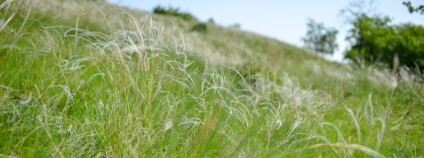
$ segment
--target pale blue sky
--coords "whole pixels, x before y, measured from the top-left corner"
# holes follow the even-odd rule
[[[322,22],[327,26],[332,26],[339,30],[338,42],[340,46],[339,50],[330,58],[336,60],[340,60],[344,57],[342,53],[345,49],[347,45],[344,39],[349,26],[344,24],[344,19],[340,15],[340,10],[346,8],[351,0],[297,0],[295,1],[281,0],[191,0],[108,0],[109,2],[147,11],[151,11],[153,7],[158,5],[167,6],[180,7],[181,11],[186,11],[191,13],[201,20],[205,21],[212,17],[218,24],[225,26],[231,25],[237,23],[241,24],[241,29],[254,32],[277,39],[298,46],[302,46],[301,37],[305,35],[306,31],[306,23],[309,17],[318,22]],[[424,16],[417,14],[409,14],[405,6],[401,5],[404,0],[374,0],[377,12],[392,17],[395,23],[408,22],[424,25]],[[423,4],[423,0],[411,0],[414,5]]]

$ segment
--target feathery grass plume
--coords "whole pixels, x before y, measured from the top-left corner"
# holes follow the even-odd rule
[[[383,158],[386,157],[377,152],[367,147],[356,144],[347,144],[339,143],[335,143],[333,144],[316,144],[309,147],[312,148],[316,148],[323,147],[327,147],[344,148],[359,150],[371,156],[379,158]]]
[[[7,10],[3,12],[5,12],[4,16],[8,18],[6,19],[1,18],[0,21],[0,31],[2,31],[6,26],[13,18],[15,16],[16,12],[9,13],[11,14],[9,16],[8,13],[8,6],[14,1],[12,0],[7,0],[3,1],[0,5],[0,10]]]

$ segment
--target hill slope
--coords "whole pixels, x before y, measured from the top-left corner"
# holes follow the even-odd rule
[[[418,157],[424,155],[424,141],[420,139],[424,131],[423,92],[422,85],[412,82],[397,81],[395,76],[373,68],[360,69],[347,65],[332,63],[302,49],[268,38],[244,31],[208,24],[206,32],[190,31],[197,22],[167,16],[157,15],[101,3],[65,0],[34,0],[30,1],[17,1],[1,7],[0,56],[0,156],[11,157],[156,157],[315,157],[370,157]]]

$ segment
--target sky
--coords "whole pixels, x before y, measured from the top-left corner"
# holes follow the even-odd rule
[[[344,39],[350,26],[346,24],[346,20],[341,14],[341,9],[346,9],[353,0],[280,0],[107,0],[111,3],[147,11],[151,11],[155,6],[160,5],[165,7],[170,6],[175,7],[179,7],[181,11],[188,12],[192,14],[202,21],[206,21],[210,18],[213,18],[215,22],[223,26],[229,26],[235,24],[240,24],[242,30],[253,32],[273,38],[291,44],[301,47],[303,44],[301,39],[307,32],[306,24],[309,18],[322,23],[326,26],[335,28],[339,30],[337,41],[339,48],[334,55],[325,58],[336,61],[341,61],[343,58],[343,53],[349,45]],[[424,15],[414,14],[410,14],[407,9],[402,3],[405,0],[373,0],[373,6],[371,12],[387,15],[392,18],[394,24],[409,22],[424,25]],[[411,0],[413,5],[424,4],[424,0]]]

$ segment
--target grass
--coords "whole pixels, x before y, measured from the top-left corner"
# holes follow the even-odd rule
[[[206,33],[188,31],[194,24],[177,18],[153,15],[101,3],[65,1],[57,1],[42,8],[43,0],[35,0],[30,3],[23,1],[15,1],[1,9],[0,17],[8,21],[0,32],[0,157],[319,157],[419,157],[424,155],[424,141],[420,138],[424,131],[422,85],[416,82],[399,81],[395,87],[385,82],[391,74],[376,75],[380,71],[373,68],[357,69],[349,65],[330,63],[313,54],[281,42],[250,33],[209,24]],[[63,14],[56,9],[70,6],[79,11]]]

